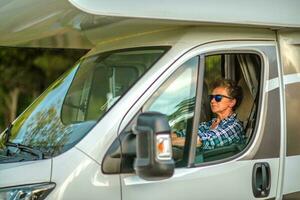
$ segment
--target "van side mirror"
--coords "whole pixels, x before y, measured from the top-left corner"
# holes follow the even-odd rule
[[[137,156],[134,164],[134,168],[138,176],[146,180],[160,180],[164,179],[169,178],[173,175],[174,171],[175,165],[174,161],[172,157],[171,133],[171,129],[168,123],[168,120],[166,116],[160,113],[156,112],[146,112],[140,114],[137,120],[137,123],[133,130],[136,135],[137,143],[136,148]]]

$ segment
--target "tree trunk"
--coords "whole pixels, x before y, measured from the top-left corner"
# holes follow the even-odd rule
[[[17,113],[18,103],[20,92],[20,88],[14,88],[14,89],[10,91],[8,96],[6,97],[5,102],[7,110],[7,114],[8,118],[7,119],[8,123],[13,121],[17,117]]]

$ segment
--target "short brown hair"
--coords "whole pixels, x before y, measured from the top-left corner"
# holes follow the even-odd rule
[[[223,87],[227,89],[229,96],[235,99],[236,99],[236,103],[234,107],[233,106],[233,110],[237,110],[236,109],[241,103],[243,99],[243,91],[241,87],[237,85],[238,84],[234,81],[229,79],[218,79],[220,80],[216,80],[212,85],[212,90],[218,87]]]

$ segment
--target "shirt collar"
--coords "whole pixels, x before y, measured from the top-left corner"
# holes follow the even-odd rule
[[[225,118],[222,120],[221,121],[219,124],[219,125],[223,125],[227,123],[228,122],[230,122],[236,119],[237,114],[235,113],[232,114],[226,118]],[[214,118],[210,121],[214,122],[216,119],[217,118]]]

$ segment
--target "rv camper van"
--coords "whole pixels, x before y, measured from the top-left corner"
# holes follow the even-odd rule
[[[36,99],[1,135],[0,162],[0,199],[109,199],[113,200],[192,199],[214,200],[219,199],[237,200],[262,199],[300,199],[300,43],[300,2],[296,0],[232,1],[162,1],[154,0],[148,3],[135,0],[118,2],[101,0],[64,0],[43,1],[33,0],[23,1],[14,0],[0,2],[0,45],[5,46],[62,48],[88,48],[92,49]],[[218,79],[232,79],[243,89],[244,98],[235,112],[243,124],[245,141],[211,149],[204,149],[197,142],[199,123],[210,120],[213,116],[208,98],[212,91],[212,83]],[[171,134],[178,131],[185,131],[182,145],[175,145]]]

